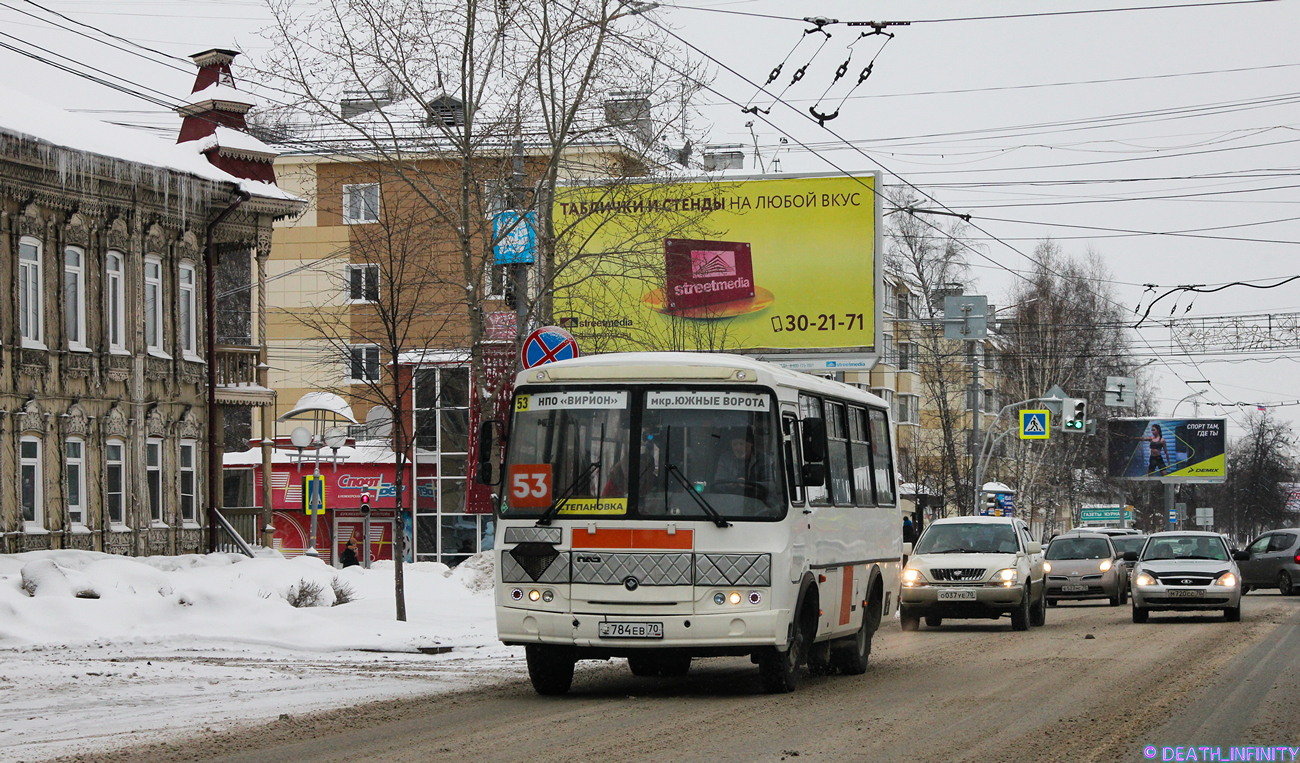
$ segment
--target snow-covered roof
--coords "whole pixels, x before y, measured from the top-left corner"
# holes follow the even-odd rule
[[[186,99],[185,106],[194,106],[211,101],[225,103],[240,104],[251,108],[259,104],[258,98],[251,94],[228,85],[214,83],[203,89],[190,94]]]
[[[354,446],[340,447],[337,453],[338,464],[342,466],[346,464],[395,464],[397,455],[387,443],[380,444],[375,441],[364,441]],[[262,463],[261,448],[253,448],[244,452],[225,452],[222,465],[227,468],[246,467],[260,467]],[[296,450],[280,449],[272,450],[272,464],[299,464],[299,457]],[[414,453],[421,460],[421,464],[431,464],[436,462],[436,452],[417,448]],[[320,450],[322,469],[329,468],[330,460],[334,455],[332,449],[323,446]],[[315,451],[306,451],[301,462],[306,470],[314,469]]]
[[[260,140],[248,133],[223,126],[216,126],[214,134],[190,142],[200,154],[218,146],[223,149],[269,157],[277,155],[277,151]]]
[[[470,359],[470,352],[466,350],[426,350],[403,351],[398,357],[398,364],[405,365],[439,364],[458,363],[468,363]]]
[[[176,144],[164,139],[62,110],[0,84],[0,101],[6,105],[0,112],[0,133],[57,147],[151,168],[161,168],[211,181],[233,184],[254,196],[287,201],[298,201],[296,197],[271,184],[237,177],[215,167],[191,146]],[[59,168],[72,170],[73,161],[58,159]]]

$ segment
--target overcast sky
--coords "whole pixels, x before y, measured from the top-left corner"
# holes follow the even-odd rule
[[[831,2],[685,0],[650,13],[710,60],[716,93],[702,94],[701,119],[713,143],[744,143],[747,169],[754,165],[754,139],[769,171],[777,158],[781,172],[885,171],[887,182],[915,184],[948,209],[973,215],[984,257],[970,257],[979,290],[1001,305],[1039,240],[1051,236],[1071,255],[1098,252],[1111,271],[1117,297],[1131,310],[1172,286],[1249,280],[1262,286],[1299,273],[1296,242],[1300,241],[1300,53],[1294,41],[1300,25],[1300,0],[1014,18],[971,18],[1033,13],[1178,5],[1178,0],[1136,0]],[[194,67],[117,41],[105,46],[99,29],[179,58],[210,47],[235,47],[256,58],[271,45],[260,35],[270,16],[259,0],[36,0],[68,18],[60,19],[27,0],[0,0],[0,42],[85,71],[92,67],[173,97],[189,92]],[[1155,326],[1135,333],[1134,348],[1159,382],[1162,414],[1199,389],[1207,402],[1266,404],[1300,401],[1294,353],[1186,357],[1168,353],[1168,331]],[[88,110],[99,118],[175,131],[178,121],[160,107],[0,48],[7,84],[65,108]],[[1300,281],[1269,290],[1235,287],[1177,302],[1178,317],[1300,312]],[[909,21],[883,49],[880,35],[858,39],[862,27],[827,25],[830,36],[804,33],[811,24],[762,16]],[[783,92],[780,104],[754,90],[783,59],[785,67],[772,89]],[[847,74],[818,102],[853,44]],[[821,127],[807,115],[809,106],[840,116]],[[1300,423],[1300,405],[1274,408],[1272,414]],[[731,100],[772,109],[769,115],[746,115]],[[1167,319],[1176,301],[1169,297],[1151,313]],[[795,69],[809,63],[804,80],[786,89]],[[874,55],[873,74],[849,92]],[[1201,415],[1218,415],[1226,409],[1202,405]],[[1193,413],[1190,399],[1177,410],[1181,416]]]

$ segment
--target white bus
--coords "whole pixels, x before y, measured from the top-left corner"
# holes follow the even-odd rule
[[[903,546],[888,403],[852,386],[728,354],[623,353],[553,363],[518,375],[503,468],[495,480],[486,458],[495,450],[492,421],[480,431],[480,478],[500,488],[496,536],[498,637],[506,644],[525,646],[530,679],[541,695],[568,692],[576,660],[626,657],[635,675],[685,675],[694,656],[750,655],[768,692],[792,692],[804,666],[817,673],[863,674],[880,619],[897,607]]]

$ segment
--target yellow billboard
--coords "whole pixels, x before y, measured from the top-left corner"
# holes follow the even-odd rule
[[[589,186],[565,188],[557,195],[553,216],[557,242],[554,314],[557,324],[573,333],[585,353],[648,350],[803,350],[859,352],[874,350],[876,341],[878,177],[811,177],[642,184],[614,188]]]

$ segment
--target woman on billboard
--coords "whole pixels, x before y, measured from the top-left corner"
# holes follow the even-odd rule
[[[1167,465],[1165,450],[1166,442],[1159,424],[1153,422],[1150,429],[1151,435],[1139,439],[1149,443],[1148,466],[1148,475],[1154,475],[1162,474]]]

